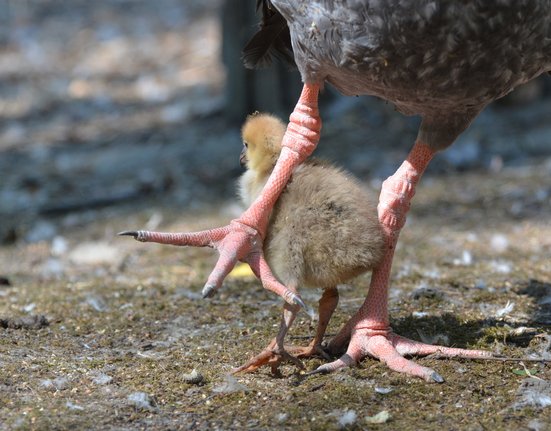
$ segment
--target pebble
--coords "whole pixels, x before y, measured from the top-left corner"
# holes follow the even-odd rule
[[[101,372],[97,374],[92,381],[96,384],[99,385],[103,385],[111,383],[113,379],[112,377],[104,373],[101,373]]]
[[[58,377],[54,379],[53,380],[49,379],[42,380],[40,384],[43,388],[57,390],[59,391],[67,388],[69,383],[68,379],[64,377]]]
[[[185,383],[199,385],[197,384],[201,384],[204,380],[204,376],[195,369],[194,369],[190,372],[192,373],[184,374],[182,375],[182,379],[183,379]]]
[[[384,410],[373,416],[367,416],[365,419],[366,422],[372,424],[380,424],[388,422],[389,419],[390,421],[391,415],[387,410]]]
[[[127,400],[137,408],[144,410],[156,410],[156,403],[154,399],[149,394],[142,392],[135,392],[128,395]]]
[[[530,378],[524,379],[517,391],[517,396],[518,400],[512,407],[519,409],[527,407],[543,408],[551,406],[551,382],[537,378],[531,377]]]
[[[412,294],[413,299],[418,300],[423,298],[432,299],[442,299],[443,295],[443,293],[435,288],[423,285],[413,291]]]
[[[79,410],[81,411],[85,409],[81,406],[75,404],[70,401],[67,401],[65,406],[71,410]]]
[[[389,387],[375,387],[374,389],[376,393],[384,395],[391,393],[394,389]]]

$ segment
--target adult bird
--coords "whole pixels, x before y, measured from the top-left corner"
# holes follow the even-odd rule
[[[329,347],[332,352],[347,350],[337,361],[320,366],[317,371],[326,372],[354,364],[367,355],[378,358],[394,370],[421,377],[429,381],[443,382],[443,378],[432,369],[419,365],[403,356],[435,354],[448,357],[488,357],[486,352],[434,346],[406,339],[395,334],[390,329],[387,310],[389,277],[395,246],[418,182],[433,156],[450,145],[486,105],[510,92],[517,86],[551,70],[551,0],[258,0],[264,14],[260,28],[247,47],[244,58],[247,66],[268,64],[271,54],[294,58],[304,84],[299,100],[292,114],[282,143],[283,149],[276,166],[261,195],[246,212],[228,226],[208,231],[162,238],[172,244],[216,247],[221,255],[203,290],[205,296],[212,294],[220,285],[237,260],[248,261],[266,287],[280,294],[290,303],[300,303],[300,299],[275,280],[263,257],[261,242],[265,234],[269,213],[295,167],[311,154],[318,142],[321,125],[318,110],[318,93],[326,81],[345,95],[373,95],[392,102],[404,115],[421,115],[422,122],[415,142],[407,158],[394,174],[383,183],[378,206],[379,220],[386,235],[386,250],[383,260],[374,271],[366,299],[360,309],[331,341]]]

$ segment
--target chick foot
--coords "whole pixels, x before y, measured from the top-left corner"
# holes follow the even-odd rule
[[[296,357],[301,358],[321,357],[327,360],[331,360],[331,356],[324,350],[321,344],[316,344],[313,342],[306,346],[286,346],[286,350]]]
[[[263,366],[270,366],[273,375],[280,375],[279,368],[280,365],[285,362],[289,362],[295,365],[300,370],[304,370],[305,368],[302,362],[295,356],[288,352],[285,347],[282,348],[278,347],[275,337],[270,344],[260,353],[252,358],[243,365],[233,370],[232,373],[234,374],[242,372],[247,373],[252,372]]]

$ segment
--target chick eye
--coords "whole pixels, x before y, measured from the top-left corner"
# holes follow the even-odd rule
[[[248,148],[248,143],[244,141],[243,144],[245,148]]]

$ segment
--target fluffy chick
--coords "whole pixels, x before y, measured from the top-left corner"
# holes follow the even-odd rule
[[[292,177],[273,209],[271,214],[264,245],[265,256],[276,277],[289,288],[295,291],[300,287],[317,287],[325,289],[319,304],[319,321],[315,337],[310,345],[304,348],[284,347],[284,338],[298,311],[298,307],[285,304],[283,316],[278,335],[265,350],[234,371],[252,371],[265,364],[272,365],[272,372],[277,372],[278,365],[285,358],[302,367],[297,357],[306,357],[317,353],[327,356],[321,348],[321,343],[331,316],[338,303],[338,292],[336,286],[375,267],[383,255],[384,237],[378,220],[375,202],[351,175],[328,163],[313,159],[309,159],[294,170]],[[279,157],[285,126],[278,118],[268,114],[254,114],[248,117],[242,129],[242,136],[244,145],[240,160],[247,170],[239,180],[239,195],[247,207],[259,196]]]

